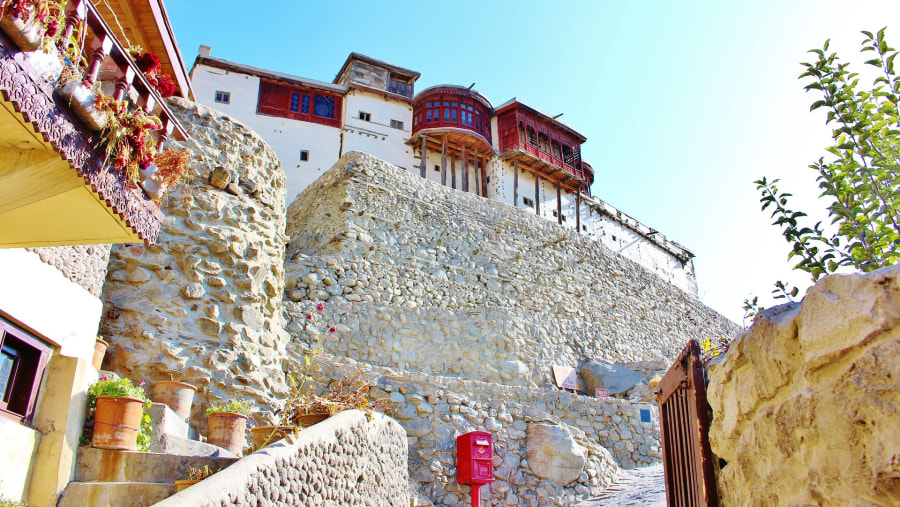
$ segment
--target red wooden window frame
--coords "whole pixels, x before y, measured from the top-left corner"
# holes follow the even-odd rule
[[[342,116],[343,97],[337,94],[278,83],[264,80],[260,82],[257,114],[280,117],[335,127],[340,127]],[[334,100],[333,118],[315,115],[316,96],[329,98]],[[291,109],[293,95],[298,95],[296,111]]]
[[[449,92],[435,92],[424,96],[416,107],[414,117],[414,129],[454,127],[470,130],[480,135],[489,143],[491,142],[490,121],[491,111],[486,109],[483,104],[471,97],[461,94]]]
[[[0,318],[0,352],[9,357],[15,355],[17,359],[14,364],[11,373],[5,392],[0,393],[0,416],[19,421],[29,422],[33,419],[35,405],[43,378],[43,374],[52,352],[52,347],[48,344],[4,319]]]

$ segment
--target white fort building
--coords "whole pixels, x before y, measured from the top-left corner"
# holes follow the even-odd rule
[[[420,73],[352,52],[331,83],[294,76],[211,57],[209,47],[202,46],[190,74],[195,98],[199,103],[218,109],[251,127],[275,150],[285,169],[289,202],[348,151],[363,151],[437,183],[513,206],[569,227],[636,262],[692,295],[698,294],[691,252],[589,193],[594,177],[593,168],[581,158],[581,146],[587,138],[566,124],[515,97],[497,106],[472,88],[445,84],[413,93]]]

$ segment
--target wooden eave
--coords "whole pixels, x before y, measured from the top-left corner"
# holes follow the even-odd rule
[[[157,240],[163,216],[157,207],[140,189],[127,184],[122,173],[109,170],[104,151],[95,145],[94,136],[77,121],[69,110],[55,102],[52,87],[34,72],[25,53],[20,52],[4,37],[0,36],[0,120],[0,247],[18,247],[145,242],[150,245]]]
[[[566,124],[546,114],[527,104],[522,102],[514,98],[506,103],[501,105],[494,111],[494,115],[499,117],[502,114],[508,111],[518,109],[522,109],[539,120],[549,124],[556,128],[564,131],[575,138],[580,145],[586,142],[587,138]]]
[[[106,22],[106,23],[124,46],[139,45],[146,51],[151,51],[159,57],[162,71],[170,74],[178,87],[178,95],[193,100],[193,92],[190,80],[164,5],[162,0],[106,0],[94,4]]]
[[[363,86],[354,83],[350,83],[346,85],[349,89],[362,91],[368,93],[378,95],[386,99],[391,99],[411,105],[413,100],[412,98],[382,90]]]
[[[197,56],[194,63],[194,69],[198,65],[202,65],[232,72],[249,75],[292,86],[302,87],[319,90],[338,95],[344,95],[349,88],[344,85],[337,85],[290,75],[246,65],[241,64],[217,58]]]
[[[529,171],[544,178],[559,184],[568,191],[577,192],[588,186],[587,182],[563,169],[548,162],[516,148],[513,148],[501,154],[500,159],[510,163],[514,162],[518,163],[520,169]]]
[[[442,137],[446,135],[448,144],[448,155],[458,158],[462,157],[461,151],[464,146],[468,150],[478,150],[483,154],[489,154],[493,156],[497,154],[484,137],[471,130],[466,129],[446,127],[447,128],[435,128],[421,129],[414,132],[407,144],[416,150],[421,150],[421,138],[426,137],[428,142],[427,149],[438,152],[442,151]]]

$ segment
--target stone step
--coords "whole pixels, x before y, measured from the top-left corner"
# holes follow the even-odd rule
[[[157,442],[162,435],[171,436],[184,439],[197,440],[201,440],[196,431],[191,427],[166,405],[162,403],[154,403],[146,411],[150,417],[151,435],[152,442]]]
[[[175,493],[176,489],[174,483],[110,482],[72,482],[65,489],[57,505],[61,507],[95,507],[118,506],[141,507],[152,505],[167,498]]]
[[[225,468],[237,461],[238,457],[224,457],[190,456],[147,452],[106,450],[83,446],[79,448],[75,476],[75,480],[81,482],[124,482],[170,484],[177,480],[188,479],[190,467],[197,469],[208,465],[213,471]]]

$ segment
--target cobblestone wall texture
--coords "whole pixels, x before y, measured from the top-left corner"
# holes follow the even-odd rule
[[[337,366],[333,373],[338,377],[349,369],[360,368],[366,378],[376,385],[370,392],[375,399],[388,398],[392,416],[406,428],[409,442],[409,468],[411,477],[422,485],[422,490],[437,506],[469,505],[469,486],[458,486],[456,478],[456,436],[472,431],[490,431],[494,442],[494,481],[488,488],[491,505],[566,505],[596,494],[615,480],[622,467],[630,468],[658,462],[661,457],[655,406],[648,403],[638,404],[613,398],[601,399],[541,388],[520,387],[394,370],[328,357],[322,361]],[[567,429],[588,456],[585,467],[575,482],[565,485],[537,477],[528,466],[526,431],[534,424],[558,425]],[[650,423],[641,422],[640,409],[648,410],[652,418]]]
[[[294,302],[327,301],[343,330],[338,340],[327,343],[331,353],[386,366],[395,365],[438,375],[451,374],[481,380],[540,385],[549,381],[549,364],[574,365],[587,358],[627,361],[673,358],[689,339],[735,335],[740,328],[683,291],[601,245],[568,229],[499,203],[448,189],[364,154],[350,153],[299,196],[288,209],[287,234],[292,238],[286,253],[286,298]],[[285,306],[292,334],[302,333],[302,306]],[[510,360],[525,364],[514,380],[502,379]]]
[[[168,379],[170,374],[199,388],[193,407],[193,421],[202,431],[205,427],[204,407],[209,403],[237,397],[254,402],[263,421],[278,404],[277,394],[285,389],[282,363],[287,338],[282,314],[284,235],[284,206],[285,178],[276,155],[254,132],[217,111],[176,98],[170,104],[197,144],[186,145],[192,155],[189,173],[184,181],[168,192],[161,210],[166,216],[158,243],[153,246],[135,245],[114,247],[103,292],[105,312],[100,331],[111,339],[111,369],[134,380],[154,381]],[[259,193],[233,195],[209,185],[207,176],[213,166],[221,166],[258,185]]]
[[[27,248],[27,250],[37,254],[43,262],[52,266],[61,272],[71,281],[77,284],[95,296],[99,298],[106,277],[111,245],[81,245],[77,246],[47,247]]]
[[[900,506],[900,382],[900,265],[865,274],[836,275],[822,278],[801,303],[776,307],[758,315],[749,331],[736,340],[721,363],[710,365],[708,399],[713,411],[710,439],[713,452],[727,463],[717,477],[722,505],[843,505]]]
[[[159,503],[156,507],[180,507],[188,505],[202,507],[250,506],[254,507],[297,506],[360,506],[409,507],[408,475],[406,468],[407,450],[404,430],[394,421],[379,414],[373,414],[371,420],[361,411],[344,412],[299,433],[293,443],[282,441],[257,452],[203,481]]]

